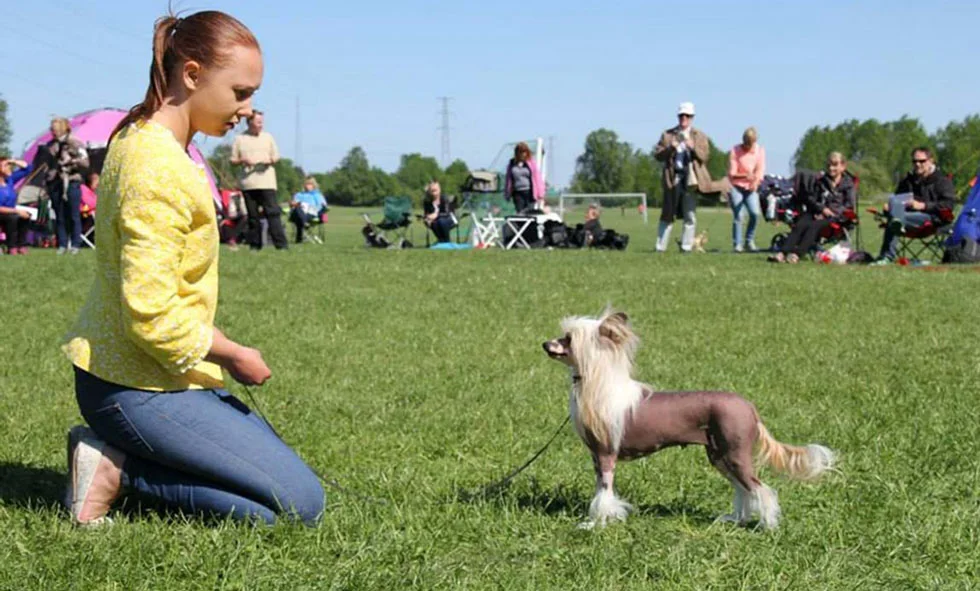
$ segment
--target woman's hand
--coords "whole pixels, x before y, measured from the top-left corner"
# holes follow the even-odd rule
[[[239,346],[237,354],[232,357],[224,367],[236,381],[245,385],[261,385],[271,377],[271,371],[265,363],[260,351],[249,347]]]
[[[30,214],[28,211],[22,210],[17,210],[17,213],[20,218],[25,220],[30,219]]]
[[[822,212],[824,217],[828,219],[834,216],[834,212],[829,208],[825,207]]]
[[[243,346],[229,339],[218,329],[214,328],[211,348],[205,359],[217,364],[229,372],[236,381],[246,385],[261,385],[271,377],[271,372],[258,349]]]

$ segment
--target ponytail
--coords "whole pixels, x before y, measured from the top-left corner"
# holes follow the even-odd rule
[[[127,126],[136,121],[149,118],[154,113],[163,105],[168,86],[168,66],[172,66],[175,56],[173,39],[181,19],[171,15],[159,18],[155,23],[153,39],[152,60],[150,66],[150,81],[144,100],[131,108],[127,114],[117,125],[110,136],[110,141]]]

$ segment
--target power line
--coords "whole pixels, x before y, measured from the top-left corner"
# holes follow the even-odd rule
[[[94,4],[90,5],[88,12],[75,6],[70,5],[63,0],[57,0],[57,3],[61,5],[63,9],[75,15],[75,16],[96,24],[109,31],[117,35],[122,35],[141,42],[145,44],[149,38],[142,35],[138,35],[129,30],[127,30],[108,24],[103,16],[93,17],[91,9]]]
[[[449,102],[452,97],[438,97],[442,104],[441,114],[442,124],[439,129],[441,132],[441,157],[443,169],[448,167],[451,162],[450,137],[450,131],[449,118],[450,114],[449,107]]]
[[[46,47],[55,51],[60,55],[73,57],[81,60],[87,64],[95,64],[105,66],[111,68],[120,68],[133,67],[135,64],[125,64],[127,65],[109,63],[93,57],[82,54],[76,51],[51,42],[45,39],[28,33],[21,29],[10,27],[5,30],[5,33],[14,33],[30,40],[33,42]]]

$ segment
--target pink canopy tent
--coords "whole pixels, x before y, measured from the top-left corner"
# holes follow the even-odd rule
[[[102,108],[81,113],[68,118],[73,136],[85,143],[86,147],[91,150],[106,148],[111,133],[126,114],[125,110],[114,108]],[[220,195],[211,169],[202,153],[192,142],[188,147],[188,152],[191,158],[205,169],[215,203],[221,205]],[[24,152],[22,158],[29,163],[33,161],[38,149],[53,138],[51,132],[47,131],[30,142]]]

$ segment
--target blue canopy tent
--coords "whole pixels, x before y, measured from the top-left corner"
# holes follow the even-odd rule
[[[971,190],[965,202],[960,214],[956,220],[951,234],[945,245],[946,249],[944,258],[944,262],[980,263],[980,184],[977,175],[974,179]]]

